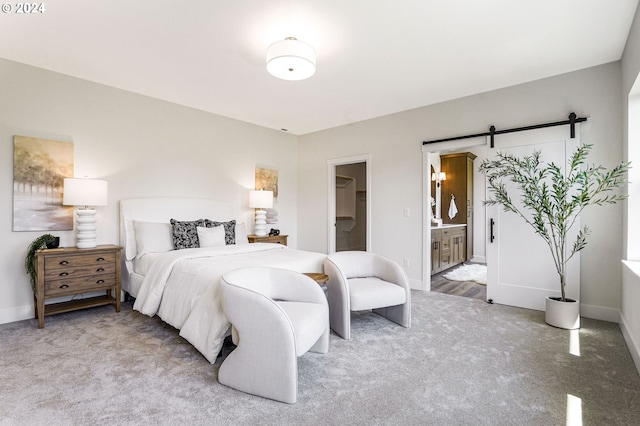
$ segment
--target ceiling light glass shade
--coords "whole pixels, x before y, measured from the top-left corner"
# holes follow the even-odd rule
[[[302,80],[310,77],[315,73],[316,65],[316,55],[315,50],[311,46],[292,37],[289,37],[283,40],[275,42],[268,47],[266,60],[268,72],[278,78],[286,80]]]

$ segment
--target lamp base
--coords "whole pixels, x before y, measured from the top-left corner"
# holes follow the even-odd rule
[[[92,209],[80,209],[76,211],[77,217],[76,216],[77,230],[77,241],[76,246],[79,248],[94,248],[97,246],[96,239],[96,211]]]
[[[255,235],[261,237],[263,237],[267,235],[266,230],[266,211],[261,209],[257,210],[256,209],[255,226]]]

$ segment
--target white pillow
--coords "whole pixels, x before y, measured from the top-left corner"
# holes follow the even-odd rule
[[[143,222],[134,220],[136,247],[137,252],[136,256],[138,258],[147,253],[160,253],[170,251],[174,249],[171,223]]]
[[[242,223],[236,223],[235,228],[235,243],[236,245],[241,244],[249,244],[246,229],[244,222],[240,222]]]
[[[201,248],[206,247],[210,247],[225,246],[225,229],[223,225],[212,227],[210,228],[197,226],[197,232],[199,241],[199,245]]]

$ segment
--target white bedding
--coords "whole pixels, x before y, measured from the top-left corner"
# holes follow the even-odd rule
[[[152,265],[157,259],[163,255],[162,253],[148,253],[138,257],[137,257],[132,260],[133,266],[133,271],[138,274],[145,276],[147,275]],[[137,292],[134,294],[137,295]]]
[[[219,279],[226,272],[237,268],[249,266],[273,266],[303,272],[322,272],[326,254],[307,252],[291,249],[279,244],[256,243],[218,247],[176,250],[154,256],[155,260],[147,269],[147,273],[138,292],[134,308],[144,314],[150,316],[158,315],[164,321],[180,330],[180,335],[187,340],[212,363],[216,360],[226,334],[230,326],[222,310]]]

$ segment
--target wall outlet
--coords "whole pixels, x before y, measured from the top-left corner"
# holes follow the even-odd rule
[[[404,258],[403,264],[405,268],[408,268],[410,266],[410,262],[409,258]]]

